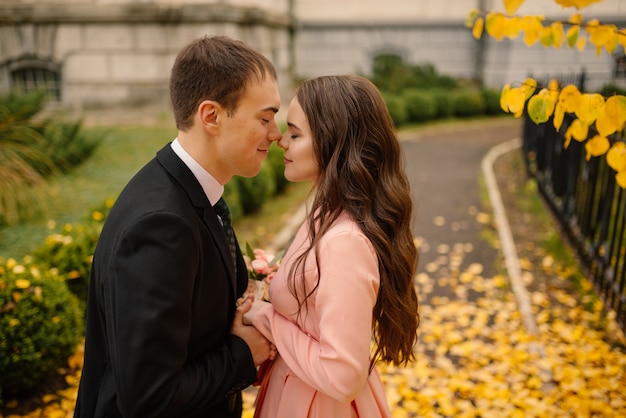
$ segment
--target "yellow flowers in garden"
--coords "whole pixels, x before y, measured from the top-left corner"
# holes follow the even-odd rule
[[[517,117],[521,117],[525,108],[531,120],[538,124],[547,122],[552,117],[554,127],[557,131],[561,128],[566,113],[576,116],[565,132],[565,148],[569,145],[572,139],[585,143],[586,156],[588,160],[592,157],[606,155],[608,165],[616,171],[616,181],[622,188],[626,188],[626,155],[623,142],[615,142],[612,146],[608,136],[625,129],[626,122],[626,96],[616,95],[606,98],[596,93],[581,93],[575,85],[559,86],[555,79],[550,81],[548,86],[540,87],[535,79],[529,78],[517,86],[506,84],[501,91],[501,108]],[[572,14],[567,22],[548,21],[542,16],[514,16],[525,0],[502,0],[507,14],[496,12],[471,11],[466,21],[466,26],[470,27],[474,36],[479,39],[484,32],[496,40],[500,41],[506,38],[515,39],[523,34],[523,41],[529,47],[539,42],[545,47],[561,48],[565,44],[570,48],[584,49],[588,43],[595,46],[597,56],[604,50],[611,55],[619,45],[626,49],[626,29],[609,24],[601,24],[596,18],[585,21],[580,13]],[[554,0],[558,5],[580,9],[603,0]],[[596,134],[589,138],[589,129],[594,125]]]

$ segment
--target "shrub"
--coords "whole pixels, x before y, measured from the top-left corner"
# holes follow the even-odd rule
[[[275,182],[275,194],[282,194],[289,182],[284,176],[284,167],[283,150],[274,143],[270,148],[267,160],[272,168],[273,170]]]
[[[8,392],[32,388],[44,378],[67,364],[68,359],[76,348],[83,333],[83,323],[81,313],[76,299],[68,289],[63,279],[52,270],[42,270],[26,258],[21,265],[11,258],[6,262],[0,261],[0,353],[0,387],[5,396]]]
[[[454,99],[451,92],[447,90],[439,89],[433,89],[432,93],[436,108],[435,118],[439,118],[443,119],[448,118],[454,116]]]
[[[437,114],[437,106],[434,95],[432,93],[415,89],[408,89],[403,95],[404,102],[406,107],[407,117],[409,122],[422,122],[434,119]]]
[[[412,70],[410,66],[404,63],[403,58],[394,54],[381,54],[373,58],[373,74],[371,80],[380,90],[392,93],[397,94],[409,85],[412,77]]]
[[[430,89],[434,88],[451,89],[457,88],[459,84],[457,80],[452,77],[439,74],[434,65],[427,63],[416,65],[404,62],[403,58],[396,54],[381,54],[373,58],[372,76],[371,80],[379,89],[394,94],[398,94],[408,88]]]
[[[273,169],[269,162],[266,159],[263,163],[261,170],[257,176],[249,178],[235,177],[228,183],[236,182],[242,209],[244,215],[252,214],[259,210],[268,197],[274,196],[276,190],[275,179]]]
[[[626,88],[615,84],[607,84],[602,87],[602,88],[599,93],[605,97],[609,97],[615,95],[622,95],[626,96]]]
[[[454,115],[460,117],[465,117],[485,114],[485,103],[480,91],[473,89],[464,89],[458,91],[453,94],[453,101]]]
[[[67,173],[73,168],[79,165],[91,156],[104,137],[105,131],[90,131],[89,135],[81,132],[82,126],[82,121],[68,122],[59,121],[54,123],[50,121],[46,121],[42,129],[42,135],[46,140],[39,145],[42,152],[46,153],[51,159],[56,169],[63,173]],[[52,172],[45,172],[46,167],[42,167],[41,172],[45,175],[52,174]]]
[[[46,189],[42,187],[34,187],[45,183],[47,177],[53,174],[66,172],[89,157],[101,140],[100,136],[80,134],[80,122],[64,122],[59,115],[45,117],[41,116],[46,103],[46,95],[42,91],[24,94],[11,93],[0,96],[0,178],[4,179],[0,192],[0,224],[14,224],[37,212],[43,199],[46,195]]]
[[[239,186],[239,182],[234,178],[226,184],[224,188],[224,194],[223,196],[229,206],[231,218],[231,222],[234,222],[244,216],[243,209],[240,196]]]
[[[407,111],[404,100],[399,96],[389,93],[383,93],[383,96],[390,114],[393,121],[396,126],[400,126],[404,124],[408,121],[408,116]]]
[[[93,223],[74,225],[66,225],[61,233],[49,235],[45,240],[44,244],[33,251],[33,260],[43,268],[48,269],[55,268],[58,272],[59,277],[67,281],[67,287],[77,298],[82,311],[86,305],[92,261],[97,241],[101,231],[101,224]]]
[[[490,115],[505,114],[500,105],[500,93],[496,90],[488,88],[483,88],[480,90],[485,106],[485,114]]]
[[[49,269],[55,268],[59,276],[66,280],[69,289],[77,298],[82,311],[86,306],[92,260],[94,251],[105,220],[114,204],[114,198],[108,198],[101,205],[92,210],[89,218],[83,224],[71,225],[67,223],[59,233],[48,235],[43,244],[33,251],[33,261],[44,268]]]

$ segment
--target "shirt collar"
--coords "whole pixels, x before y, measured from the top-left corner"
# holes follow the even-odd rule
[[[178,140],[178,137],[171,142],[171,147],[174,152],[192,172],[200,184],[210,203],[213,205],[220,199],[224,191],[224,186],[221,184],[207,171],[197,162],[191,156],[182,146]]]

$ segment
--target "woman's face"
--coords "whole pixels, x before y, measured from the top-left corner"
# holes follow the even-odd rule
[[[285,169],[284,174],[286,179],[293,182],[310,181],[316,181],[319,171],[313,148],[313,137],[303,110],[300,105],[295,96],[288,107],[287,122],[288,128],[279,141],[278,145],[285,150],[284,155]]]

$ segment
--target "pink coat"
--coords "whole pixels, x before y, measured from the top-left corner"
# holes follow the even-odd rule
[[[372,314],[379,287],[378,263],[376,254],[369,240],[346,214],[342,214],[319,243],[319,272],[312,252],[306,262],[305,281],[309,292],[321,276],[319,285],[299,319],[300,326],[296,324],[297,303],[287,286],[287,277],[295,259],[308,245],[307,226],[303,225],[299,230],[270,286],[270,297],[272,305],[260,310],[254,318],[254,325],[275,344],[280,355],[275,362],[270,378],[263,383],[267,386],[267,395],[259,411],[262,418],[348,418],[352,417],[375,418],[391,416],[380,377],[376,369],[369,373],[370,352],[372,337]]]

